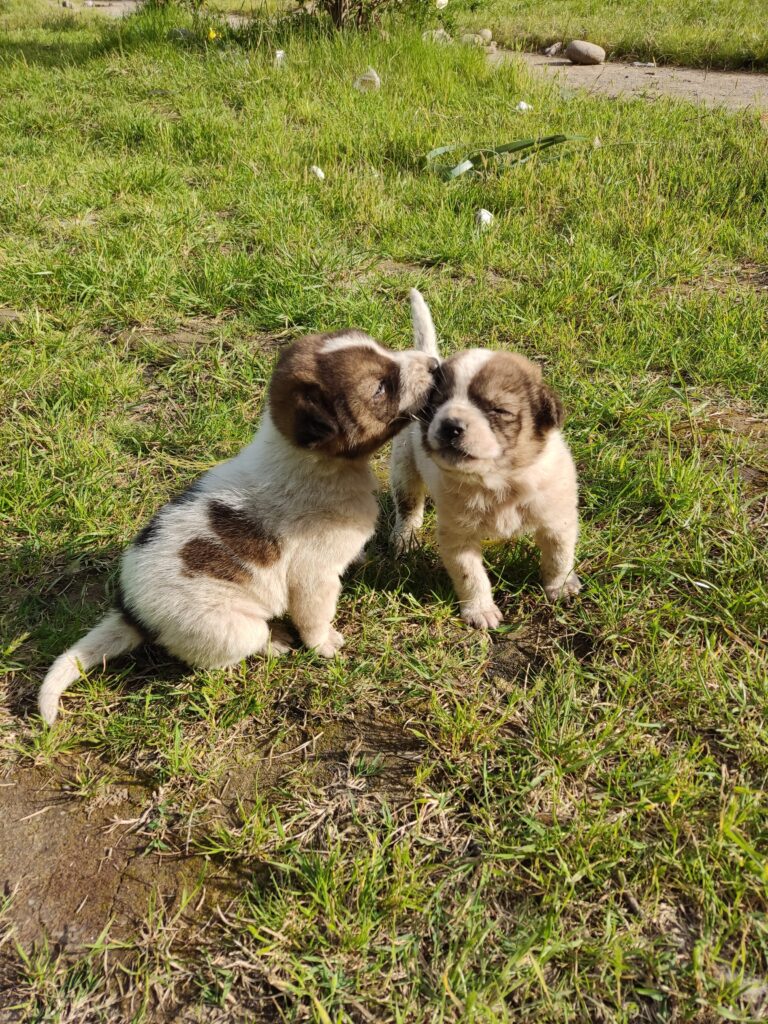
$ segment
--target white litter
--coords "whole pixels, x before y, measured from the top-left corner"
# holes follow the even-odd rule
[[[475,212],[475,224],[482,229],[485,229],[493,223],[494,219],[493,214],[485,208],[481,208]]]
[[[360,91],[373,91],[378,90],[381,86],[381,81],[379,76],[373,68],[369,67],[366,72],[359,76],[354,83],[354,87]]]
[[[435,0],[435,5],[438,10],[442,10],[446,8],[448,4],[448,0]]]
[[[310,174],[314,175],[319,181],[325,180],[325,175],[323,171],[319,166],[315,165],[310,165],[309,170]]]
[[[533,109],[533,107],[525,101],[521,99],[516,106],[516,110],[521,112],[525,112],[529,111]]]
[[[282,66],[285,62],[286,57],[286,53],[283,49],[279,49],[275,52],[274,59],[274,64],[278,67]]]

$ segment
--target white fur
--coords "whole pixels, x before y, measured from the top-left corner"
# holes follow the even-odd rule
[[[503,618],[493,599],[490,581],[482,563],[482,542],[488,540],[506,540],[532,533],[541,551],[541,569],[545,591],[550,601],[579,592],[580,582],[573,570],[578,527],[576,472],[571,453],[560,431],[552,428],[539,455],[532,464],[517,469],[509,465],[484,413],[468,399],[468,389],[473,377],[493,354],[487,350],[471,349],[453,363],[455,384],[450,398],[437,411],[427,431],[425,451],[421,425],[415,423],[394,439],[390,467],[391,485],[397,511],[392,541],[399,552],[414,546],[422,522],[426,493],[432,497],[437,511],[439,549],[458,596],[463,620],[478,628],[495,628]],[[436,433],[445,418],[461,418],[470,425],[467,434],[470,457],[458,463],[441,457]],[[421,295],[416,307],[422,333],[424,319]]]
[[[327,658],[336,654],[344,639],[332,626],[343,573],[374,533],[378,510],[376,482],[366,458],[345,459],[298,447],[281,434],[266,411],[254,440],[234,458],[211,469],[197,482],[188,502],[169,503],[160,510],[152,538],[147,544],[132,543],[121,556],[121,590],[126,607],[171,654],[194,666],[209,668],[229,666],[270,647],[279,654],[289,648],[267,623],[289,612],[303,643]],[[187,571],[179,553],[187,542],[198,538],[217,540],[209,521],[208,509],[212,498],[248,514],[280,542],[279,558],[271,565],[248,563],[250,581],[238,583]],[[57,659],[46,676],[39,694],[39,712],[50,725],[57,715],[60,696],[84,670],[141,644],[143,636],[115,609],[85,637]],[[414,393],[426,394],[429,360],[412,352],[397,353],[382,349],[370,338],[352,333],[335,341],[374,347],[400,363],[402,410],[412,405]]]

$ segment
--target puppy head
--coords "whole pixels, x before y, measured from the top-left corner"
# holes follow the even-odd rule
[[[437,360],[421,352],[390,352],[361,331],[348,330],[329,334],[309,336],[296,341],[282,353],[272,378],[269,399],[270,414],[278,430],[296,446],[336,457],[357,458],[369,455],[402,429],[424,407],[433,384]]]
[[[503,465],[506,469],[523,469],[534,461],[542,450],[548,433],[562,425],[563,411],[559,398],[543,383],[540,368],[520,355],[475,349],[452,356],[442,363],[429,404],[429,415],[424,417],[423,438],[424,446],[435,462],[448,471],[478,475]]]

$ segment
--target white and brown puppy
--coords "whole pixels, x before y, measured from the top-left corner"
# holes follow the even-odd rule
[[[60,696],[82,672],[151,638],[189,665],[205,668],[226,667],[269,647],[278,653],[286,650],[285,636],[268,626],[269,621],[289,613],[304,644],[327,658],[336,654],[344,640],[332,625],[343,572],[373,534],[377,517],[376,483],[369,467],[369,456],[404,427],[425,404],[438,361],[424,352],[389,352],[364,333],[350,330],[300,339],[283,352],[272,377],[268,405],[254,440],[234,458],[211,469],[183,494],[164,506],[123,553],[117,604],[95,628],[57,659],[47,674],[39,694],[39,711],[49,725],[56,719]]]
[[[477,348],[459,353],[441,363],[434,390],[420,423],[413,424],[394,441],[391,463],[391,487],[397,511],[393,540],[398,551],[410,548],[422,523],[425,496],[428,491],[436,505],[439,550],[458,595],[462,618],[473,627],[494,628],[502,621],[482,559],[481,542],[490,539],[508,539],[531,532],[541,551],[541,574],[548,599],[575,595],[582,585],[573,570],[578,529],[576,468],[560,430],[564,413],[559,399],[543,381],[540,368],[518,354]],[[437,341],[431,314],[419,291],[410,291],[415,348],[438,359]]]

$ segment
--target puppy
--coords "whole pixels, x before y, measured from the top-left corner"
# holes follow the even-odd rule
[[[439,360],[425,352],[391,353],[362,332],[352,330],[301,338],[282,353],[272,377],[267,408],[254,440],[234,458],[211,469],[183,494],[163,506],[122,555],[117,604],[95,628],[57,659],[45,677],[38,699],[40,714],[49,725],[56,719],[60,696],[83,671],[151,639],[190,665],[207,669],[228,666],[269,647],[280,654],[289,648],[285,636],[267,624],[288,611],[304,644],[326,658],[336,654],[344,640],[332,626],[343,572],[373,533],[377,517],[376,486],[368,457],[405,426],[424,407]]]
[[[397,511],[392,539],[398,552],[412,547],[423,520],[425,493],[430,493],[437,511],[439,551],[458,595],[462,619],[475,628],[495,628],[502,621],[482,559],[481,542],[486,539],[508,539],[532,532],[541,553],[541,569],[545,593],[550,600],[575,595],[582,585],[573,570],[578,529],[576,472],[571,454],[560,432],[564,412],[557,396],[543,383],[540,369],[519,354],[475,349],[456,354],[443,362],[425,413],[394,441],[391,462],[391,487]],[[410,291],[415,348],[438,359],[436,336],[430,311],[418,290]]]

